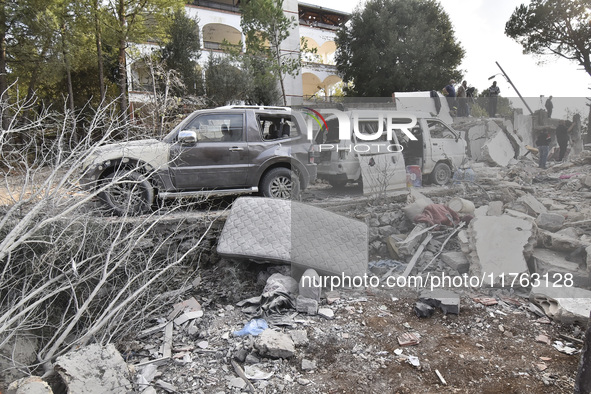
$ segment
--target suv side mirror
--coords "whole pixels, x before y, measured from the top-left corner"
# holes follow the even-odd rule
[[[179,142],[184,145],[191,145],[196,143],[197,141],[197,136],[195,131],[191,130],[183,130],[179,132],[178,137],[178,142]]]

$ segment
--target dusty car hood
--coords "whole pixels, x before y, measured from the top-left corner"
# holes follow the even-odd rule
[[[105,145],[99,147],[88,153],[88,157],[84,160],[83,167],[85,168],[93,164],[101,163],[105,161],[124,158],[133,159],[149,163],[154,167],[166,167],[169,161],[169,144],[160,141],[155,139],[146,139],[148,140],[131,141]]]

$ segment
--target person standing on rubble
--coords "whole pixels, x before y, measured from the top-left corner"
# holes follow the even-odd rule
[[[559,146],[559,161],[562,162],[565,156],[568,145],[570,138],[570,132],[576,123],[570,121],[568,125],[566,120],[561,120],[556,130],[556,136],[557,142]]]
[[[553,96],[549,96],[545,103],[545,107],[547,111],[548,115],[548,118],[551,118],[553,109],[553,105],[552,100]]]
[[[498,97],[500,93],[500,89],[497,85],[497,81],[493,81],[493,84],[488,88],[489,102],[489,106],[488,110],[490,118],[491,117],[495,117],[497,110],[497,105]]]
[[[468,81],[464,80],[457,90],[458,106],[458,116],[461,117],[466,117],[468,116],[468,112],[467,89],[467,82]]]
[[[536,144],[538,148],[539,156],[539,168],[546,169],[546,163],[548,155],[551,138],[549,131],[541,131],[536,140]]]
[[[443,94],[446,96],[450,110],[451,111],[455,113],[456,101],[456,91],[454,86],[456,82],[454,79],[450,79],[448,86],[447,84],[443,89]]]

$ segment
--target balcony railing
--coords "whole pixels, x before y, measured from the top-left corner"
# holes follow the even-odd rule
[[[204,7],[221,10],[240,13],[240,8],[237,6],[224,3],[220,3],[215,1],[201,0],[194,0],[192,1],[188,1],[187,4]]]

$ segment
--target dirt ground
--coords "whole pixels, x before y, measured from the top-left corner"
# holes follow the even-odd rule
[[[579,356],[560,353],[549,344],[535,341],[543,333],[550,341],[561,340],[560,334],[581,338],[581,328],[554,323],[531,312],[527,299],[497,291],[498,305],[484,306],[471,298],[482,293],[463,292],[461,296],[461,309],[459,315],[436,313],[431,318],[418,318],[413,309],[418,295],[411,290],[339,289],[336,301],[329,305],[323,300],[321,307],[329,307],[335,314],[333,321],[320,316],[299,315],[292,319],[293,327],[276,327],[286,333],[295,329],[306,331],[309,343],[296,348],[295,356],[285,360],[260,359],[252,361],[261,370],[274,373],[271,378],[253,383],[257,392],[348,393],[449,393],[569,393],[573,391]],[[192,294],[203,306],[206,315],[198,322],[198,332],[192,334],[185,330],[175,331],[174,344],[175,354],[181,356],[189,350],[192,362],[175,361],[160,367],[161,374],[159,378],[174,385],[180,393],[243,392],[238,388],[230,386],[229,379],[236,376],[229,361],[243,349],[256,355],[252,345],[253,338],[233,337],[232,332],[241,328],[249,319],[234,305],[237,300],[260,294],[263,286],[239,284],[250,280],[256,284],[256,274],[265,268],[254,264],[237,265],[222,260],[218,265],[201,271],[201,286]],[[161,333],[135,343],[131,363],[146,355],[146,349],[159,344]],[[420,343],[413,346],[399,346],[398,337],[405,332],[419,333]],[[303,359],[316,362],[316,369],[309,371],[302,370]],[[407,356],[417,356],[421,365],[416,367],[407,362]],[[280,315],[288,319],[293,315],[293,310]],[[208,347],[201,349],[196,344],[206,341]],[[440,380],[436,372],[440,373],[446,384]]]

